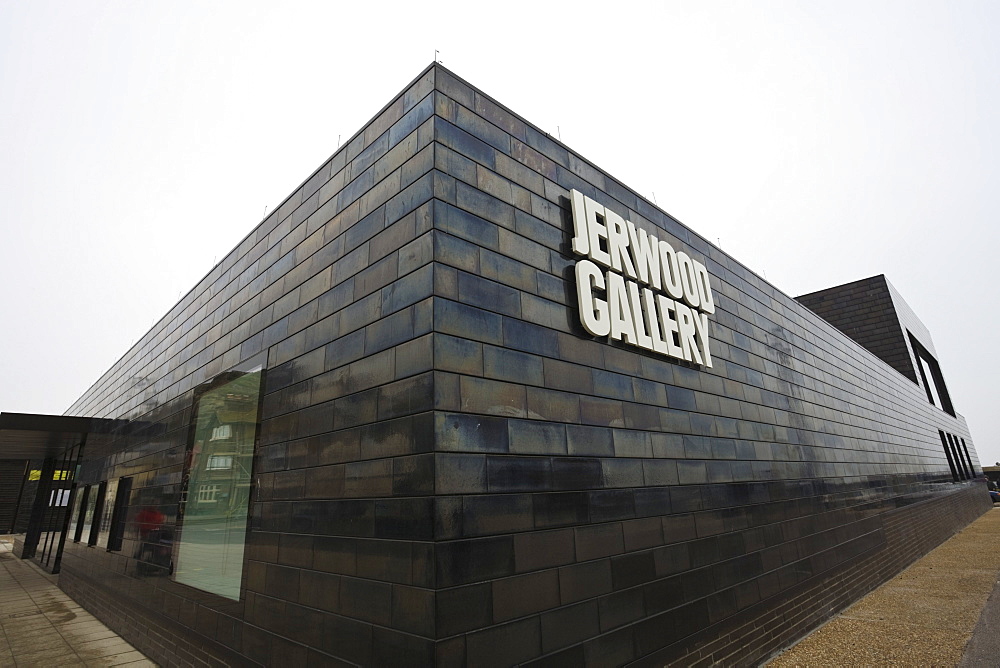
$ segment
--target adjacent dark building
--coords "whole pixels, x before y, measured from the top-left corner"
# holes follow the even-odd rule
[[[64,529],[34,546],[28,532],[19,550],[60,571],[60,586],[142,651],[164,665],[574,665],[755,664],[815,627],[937,545],[990,507],[969,428],[951,404],[929,334],[882,276],[794,300],[579,155],[435,63],[425,70],[258,226],[66,412],[102,421],[101,429],[35,452],[55,471],[65,461],[76,474]]]

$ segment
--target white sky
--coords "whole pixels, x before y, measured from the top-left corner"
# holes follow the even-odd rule
[[[0,411],[61,413],[274,207],[430,62],[437,48],[446,66],[640,192],[793,296],[884,272],[930,329],[956,410],[966,416],[982,462],[1000,461],[1000,433],[993,392],[1000,370],[995,344],[999,182],[1000,2],[837,2],[483,3],[125,2],[0,0]]]

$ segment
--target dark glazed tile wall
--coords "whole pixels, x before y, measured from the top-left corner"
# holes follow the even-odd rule
[[[431,656],[434,606],[433,511],[433,234],[434,70],[429,68],[314,174],[232,252],[70,410],[74,413],[116,418],[128,422],[104,450],[88,450],[80,478],[82,485],[131,475],[134,481],[122,550],[111,552],[69,542],[61,576],[63,587],[78,593],[117,626],[129,628],[128,618],[139,618],[163,634],[139,645],[156,660],[182,664],[307,662],[393,663],[398,652],[410,657]],[[171,527],[178,518],[195,389],[227,369],[260,362],[265,372],[241,599],[235,602],[174,582],[165,568],[153,574],[139,559],[143,528],[139,510],[153,504]]]
[[[918,382],[916,372],[907,347],[906,340],[885,276],[880,275],[843,285],[796,297],[797,301],[811,309],[868,350],[914,382]]]
[[[933,409],[912,382],[711,245],[547,136],[446,72],[439,72],[436,91],[435,222],[436,514],[438,596],[476,596],[468,606],[438,607],[439,633],[452,636],[448,647],[470,665],[504,665],[525,661],[603,665],[637,660],[655,650],[660,662],[689,655],[661,650],[686,636],[723,638],[736,622],[765,617],[817,582],[835,582],[864,568],[862,559],[887,560],[886,519],[923,504],[943,504],[966,487],[954,485],[936,431],[943,423],[968,434],[964,423]],[[707,264],[719,309],[710,319],[714,367],[706,370],[591,338],[578,323],[569,192],[574,188]],[[793,636],[775,631],[769,645],[723,650],[731,663],[753,663]],[[969,509],[952,530],[987,506],[973,495],[961,503]],[[472,623],[465,614],[469,606],[487,610]]]
[[[913,560],[988,507],[975,483],[954,483],[937,430],[960,436],[976,458],[966,423],[930,406],[919,387],[709,243],[574,153],[436,64],[423,73],[285,201],[70,409],[70,413],[128,421],[111,447],[86,453],[82,484],[132,475],[134,490],[121,552],[68,544],[60,582],[154,658],[179,664],[507,665],[524,662],[602,665],[699,659],[752,664]],[[242,598],[228,601],[137,569],[138,509],[153,497],[170,523],[178,512],[195,388],[226,370],[256,359],[266,368]],[[574,188],[706,263],[718,309],[709,319],[713,368],[701,368],[592,338],[578,323],[568,191]],[[774,627],[763,640],[744,631],[766,620]],[[139,618],[155,635],[131,628]]]

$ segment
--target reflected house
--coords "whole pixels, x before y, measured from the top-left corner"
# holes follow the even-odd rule
[[[238,601],[240,597],[251,485],[251,473],[259,415],[261,370],[257,368],[249,372],[222,373],[196,392],[193,441],[188,451],[190,460],[184,468],[189,472],[181,505],[183,510],[177,552],[175,579],[179,582]]]
[[[59,586],[161,665],[479,666],[759,664],[933,548],[990,508],[972,435],[950,395],[930,333],[883,275],[794,299],[583,157],[436,63],[424,70],[260,223],[67,411],[67,416],[0,417],[0,456],[21,464],[0,467],[0,490],[18,488],[26,459],[38,461],[38,490],[15,516],[30,519],[17,553],[59,573]],[[74,471],[69,506],[47,507],[55,470]],[[643,128],[601,128],[639,145]]]
[[[188,468],[195,483],[188,483],[188,493],[193,496],[193,502],[186,504],[188,521],[194,514],[200,518],[218,517],[225,518],[235,514],[245,516],[250,492],[250,471],[252,464],[254,440],[258,422],[259,392],[255,387],[237,387],[227,384],[225,394],[207,392],[199,398],[197,430],[192,450],[192,460]]]

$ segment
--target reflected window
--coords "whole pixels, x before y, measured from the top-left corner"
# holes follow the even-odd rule
[[[90,494],[90,498],[84,520],[85,522],[85,528],[89,531],[88,535],[87,544],[92,546],[97,544],[104,504],[104,498],[107,487],[107,482],[102,482],[98,485],[91,488]]]
[[[111,496],[112,492],[109,486],[107,503],[112,506],[111,517],[105,545],[109,551],[116,551],[122,549],[126,515],[132,487],[132,477],[122,477],[117,484],[117,490],[114,494],[113,505]]]
[[[228,470],[232,468],[233,462],[233,457],[230,455],[217,455],[209,457],[206,467],[207,470]]]
[[[258,423],[262,372],[259,367],[249,371],[233,371],[222,374],[196,393],[193,436],[189,447],[186,477],[186,493],[182,499],[180,533],[174,580],[234,600],[239,600],[243,569],[243,558],[248,522],[252,464]]]
[[[71,536],[73,542],[80,542],[84,523],[84,517],[86,510],[90,487],[79,487],[73,503],[73,508],[70,517],[70,523],[67,530],[67,536]]]
[[[70,489],[55,489],[50,491],[50,497],[49,506],[68,506],[70,494]]]
[[[216,484],[204,484],[199,486],[198,494],[197,503],[216,503],[220,485]]]
[[[135,554],[137,574],[147,576],[168,576],[172,571],[172,561],[175,530],[176,510],[170,503],[176,498],[172,486],[140,489],[127,515],[131,515],[131,520],[126,519],[126,524],[131,526],[130,537],[138,540]]]
[[[103,484],[103,492],[100,505],[101,509],[99,517],[94,519],[98,530],[96,544],[103,547],[107,547],[115,504],[114,502],[117,495],[118,485],[118,480],[111,480]]]

